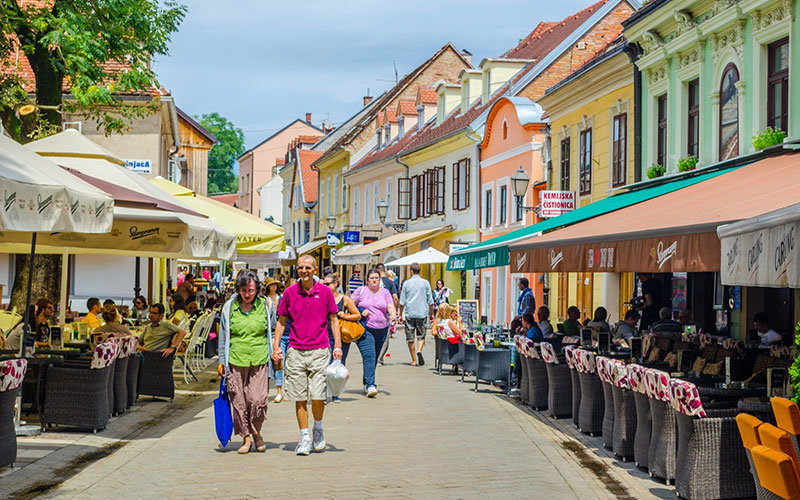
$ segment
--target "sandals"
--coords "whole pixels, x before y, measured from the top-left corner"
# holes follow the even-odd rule
[[[284,397],[282,394],[277,394],[273,400],[274,403],[279,403],[283,401]]]
[[[266,446],[263,440],[263,436],[259,436],[254,439],[255,447],[257,452],[262,452],[262,453],[266,451]]]
[[[251,448],[251,443],[249,442],[245,442],[237,451],[238,454],[246,454],[250,452]]]

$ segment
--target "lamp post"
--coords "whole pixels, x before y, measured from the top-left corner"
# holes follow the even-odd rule
[[[332,216],[330,216],[326,218],[328,228],[330,232],[334,232],[333,231],[336,225],[336,218]]]
[[[380,223],[384,225],[385,227],[394,229],[398,233],[405,231],[405,224],[400,223],[396,223],[386,224],[385,221],[389,207],[387,202],[382,199],[376,206],[378,213]]]
[[[536,207],[531,206],[529,207],[523,206],[524,198],[527,192],[530,181],[529,177],[522,167],[521,165],[518,170],[511,176],[512,186],[517,200],[518,208],[521,208],[525,213],[536,210]]]

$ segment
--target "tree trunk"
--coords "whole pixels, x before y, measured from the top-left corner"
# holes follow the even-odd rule
[[[32,286],[31,302],[35,303],[39,298],[49,298],[55,303],[59,302],[62,256],[57,254],[44,254],[42,255],[35,255]],[[26,298],[30,256],[29,254],[17,254],[15,262],[15,275],[10,300],[9,309],[15,308],[20,313],[24,312]],[[59,306],[65,307],[66,303]]]

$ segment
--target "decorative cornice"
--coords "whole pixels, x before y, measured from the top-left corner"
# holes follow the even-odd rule
[[[645,74],[648,81],[648,85],[651,87],[657,86],[661,82],[666,80],[669,76],[669,65],[665,63],[659,66],[645,70]]]
[[[642,39],[640,43],[645,55],[648,55],[653,52],[660,49],[664,46],[664,42],[663,38],[659,35],[657,31],[653,30],[647,30],[642,35]]]
[[[677,24],[677,28],[674,37],[674,39],[685,33],[696,29],[698,25],[690,11],[683,10],[677,10],[672,14]]]
[[[712,34],[710,38],[713,58],[716,63],[724,50],[730,48],[734,50],[740,59],[743,59],[744,41],[744,32],[745,20],[739,20],[732,28],[720,34]]]
[[[759,11],[755,11],[752,15],[753,30],[757,32],[767,29],[775,25],[785,22],[790,22],[794,19],[793,0],[784,0],[775,8],[765,12]]]

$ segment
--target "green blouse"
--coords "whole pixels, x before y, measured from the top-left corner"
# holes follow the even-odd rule
[[[242,310],[239,301],[234,300],[231,308],[230,325],[230,342],[229,363],[236,366],[244,367],[264,365],[269,361],[269,339],[267,333],[267,322],[266,303],[264,297],[258,297],[247,314]]]

